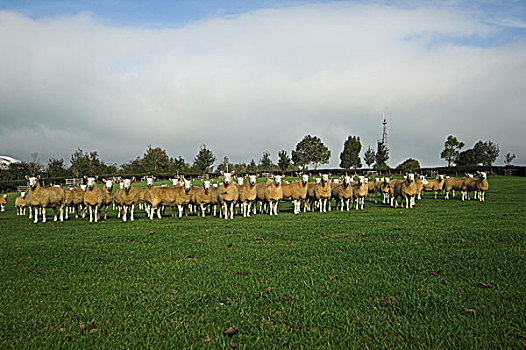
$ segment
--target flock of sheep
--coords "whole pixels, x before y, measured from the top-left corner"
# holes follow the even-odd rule
[[[471,175],[464,178],[451,178],[440,175],[434,180],[408,173],[403,179],[377,178],[369,182],[367,177],[359,176],[355,182],[354,177],[346,175],[339,178],[333,178],[328,174],[320,175],[311,183],[307,174],[301,174],[299,180],[291,183],[283,181],[283,177],[279,175],[273,176],[264,183],[256,183],[256,175],[250,175],[234,178],[234,172],[221,173],[222,181],[217,185],[208,180],[204,181],[202,186],[193,186],[191,180],[183,179],[171,179],[172,186],[154,186],[155,177],[147,177],[146,189],[138,189],[131,185],[136,178],[112,180],[103,179],[104,187],[98,187],[96,183],[97,177],[85,177],[87,183],[79,188],[64,189],[59,186],[45,188],[40,186],[38,177],[25,176],[28,181],[28,193],[23,192],[15,201],[17,215],[25,215],[26,207],[29,207],[29,218],[34,217],[34,222],[38,223],[38,216],[42,215],[42,222],[46,221],[45,208],[52,208],[54,212],[54,221],[58,220],[57,215],[60,211],[60,222],[68,218],[68,213],[75,213],[76,218],[81,214],[84,218],[89,211],[90,222],[98,222],[103,211],[106,220],[109,205],[118,210],[118,217],[122,217],[123,221],[134,220],[134,207],[145,210],[151,221],[156,216],[160,219],[166,207],[171,207],[173,217],[177,208],[179,218],[189,211],[205,217],[207,211],[216,216],[218,207],[220,217],[233,219],[237,206],[241,215],[245,217],[257,212],[256,207],[259,202],[259,211],[274,215],[278,215],[278,202],[283,201],[292,201],[294,214],[316,210],[322,212],[330,211],[333,198],[336,204],[336,210],[364,209],[365,196],[369,195],[370,200],[376,203],[379,193],[384,203],[398,208],[398,198],[401,198],[401,204],[407,208],[413,208],[416,199],[420,199],[423,191],[434,192],[436,199],[439,192],[445,191],[445,199],[449,199],[449,192],[461,191],[463,200],[470,199],[469,192],[474,192],[479,201],[484,201],[488,185],[487,172],[479,172],[477,178]],[[1,212],[5,210],[7,195],[0,197]],[[113,186],[118,180],[120,188],[113,194]]]

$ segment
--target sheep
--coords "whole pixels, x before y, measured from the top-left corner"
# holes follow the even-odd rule
[[[440,175],[435,179],[430,179],[428,180],[428,184],[423,186],[423,191],[426,192],[434,192],[435,196],[435,199],[437,199],[438,193],[440,191],[443,189],[445,181],[446,180],[444,175]]]
[[[84,205],[84,198],[85,192],[86,191],[81,188],[74,188],[70,189],[69,199],[67,196],[67,205],[75,211],[75,218],[78,218],[79,210],[81,211],[82,218],[85,218],[86,213],[86,209]]]
[[[132,184],[135,180],[135,176],[130,179],[126,179],[118,178],[123,184],[123,188],[119,191],[119,200],[123,208],[123,221],[127,221],[127,211],[130,210],[130,221],[134,221],[134,209],[139,200],[139,193],[137,189],[132,186]]]
[[[290,184],[282,184],[283,200],[289,201],[293,201],[294,211],[293,209],[294,214],[298,214],[301,210],[301,202],[306,200],[307,197],[308,183],[309,176],[306,174],[302,174],[300,180],[294,182]]]
[[[465,174],[468,175],[464,178],[447,178],[445,181],[444,187],[445,193],[445,199],[449,199],[449,195],[450,191],[453,191],[453,195],[451,196],[455,197],[455,191],[462,191],[462,186],[466,178],[473,178],[473,174]]]
[[[5,194],[1,197],[0,198],[0,211],[3,212],[5,211],[5,207],[7,203],[7,196],[8,198],[7,194]]]
[[[265,202],[268,203],[270,211],[270,215],[278,215],[278,205],[279,201],[283,198],[282,179],[282,175],[276,175],[272,177],[272,182],[266,184],[265,189]]]
[[[22,191],[20,195],[21,196],[16,197],[15,202],[15,204],[17,215],[25,215],[26,207],[27,207],[26,196],[26,192],[24,191]]]
[[[29,194],[28,205],[34,208],[34,223],[38,223],[38,214],[40,209],[42,216],[42,222],[46,222],[46,217],[45,208],[53,208],[54,212],[54,221],[57,221],[57,206],[60,211],[60,221],[63,221],[63,212],[65,201],[64,189],[55,187],[45,188],[41,187],[38,181],[41,176],[33,177],[25,176],[28,181]]]
[[[256,184],[256,199],[260,204],[260,213],[266,212],[265,193],[265,189],[267,185],[268,184],[272,182],[273,181],[269,179],[265,182]],[[256,214],[256,203],[254,203],[253,213]]]
[[[191,194],[192,198],[191,197],[191,202],[199,206],[201,210],[202,217],[205,217],[205,205],[211,204],[212,200],[211,181],[205,180],[202,187],[194,187]]]
[[[368,191],[368,178],[363,176],[359,176],[358,181],[354,182],[352,186],[353,194],[353,198],[355,201],[355,209],[358,210],[359,208],[364,211],[364,206],[365,196],[367,195]]]
[[[375,177],[373,181],[368,181],[368,193],[369,201],[371,202],[374,200],[376,204],[376,185],[381,183],[380,179]],[[374,194],[374,199],[373,197]]]
[[[108,208],[113,202],[112,191],[113,193],[113,181],[112,179],[108,180],[106,179],[101,180],[104,182],[104,186],[98,188],[102,195],[101,211],[102,213],[102,206],[106,207],[105,208],[104,213],[104,218],[106,221],[107,217],[107,212]]]
[[[344,202],[346,203],[348,212],[350,209],[350,202],[352,201],[353,193],[352,182],[352,178],[346,175],[343,179],[343,182],[337,186],[333,187],[331,193],[332,198],[336,199],[336,211],[338,208],[338,203],[340,206],[340,210],[343,211],[344,206]]]
[[[191,181],[182,179],[185,183],[184,187],[179,186],[173,187],[153,187],[153,178],[147,178],[147,187],[144,196],[145,203],[149,206],[149,217],[152,221],[156,211],[159,219],[161,218],[161,208],[158,206],[167,206],[172,207],[172,216],[176,215],[175,214],[173,207],[177,206],[179,211],[179,217],[181,217],[184,210],[184,206],[190,202],[191,196],[190,191],[192,187]]]
[[[223,177],[223,182],[222,186],[219,186],[216,192],[217,199],[220,204],[223,211],[224,219],[233,219],[234,211],[234,204],[238,201],[239,197],[239,191],[238,187],[232,180],[232,176],[234,175],[235,171],[225,173],[222,171],[220,172]]]
[[[382,180],[382,185],[381,183],[380,191],[382,198],[382,203],[384,204],[389,203],[390,187],[390,183],[391,179],[388,177],[384,177]]]
[[[402,199],[402,207],[405,200],[405,208],[413,208],[414,204],[414,198],[417,192],[417,186],[414,179],[414,174],[411,173],[405,176],[404,180],[400,180],[394,181],[393,187],[392,185],[393,190],[391,192],[391,206],[395,205],[396,208],[398,205],[397,198],[400,196]]]
[[[417,187],[417,199],[421,200],[421,194],[423,190],[424,185],[428,185],[428,180],[423,175],[419,175],[417,179],[414,180]]]
[[[90,217],[89,222],[97,222],[99,218],[99,211],[102,205],[103,201],[103,194],[96,185],[96,181],[97,177],[90,177],[84,176],[87,181],[87,187],[84,196],[84,204],[89,211]]]
[[[479,201],[484,201],[485,193],[489,186],[487,179],[487,172],[477,172],[479,176],[478,178],[474,179],[469,178],[465,179],[462,188],[463,193],[462,194],[462,200],[464,200],[466,196],[468,200],[470,200],[469,193],[471,191],[475,192],[475,196],[474,199],[477,199],[477,193]]]
[[[330,174],[322,174],[321,181],[317,184],[316,191],[316,197],[319,197],[318,201],[320,208],[320,212],[326,212],[327,210],[331,211],[331,187],[329,179]],[[328,203],[328,208],[326,207]]]
[[[243,184],[238,188],[239,194],[239,201],[241,204],[241,210],[244,217],[250,217],[251,205],[255,205],[255,201],[257,196],[257,187],[256,181],[257,179],[255,175],[249,175],[248,178],[249,181],[247,183]]]
[[[114,193],[113,197],[113,201],[114,205],[118,211],[117,217],[120,218],[121,216],[121,212],[123,208],[122,199],[122,192],[124,188],[124,184],[123,182],[119,182],[119,189]]]

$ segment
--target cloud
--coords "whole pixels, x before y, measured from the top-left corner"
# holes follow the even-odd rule
[[[448,7],[398,8],[394,6],[329,3],[285,8],[257,10],[234,16],[219,16],[192,23],[181,28],[151,29],[107,25],[90,13],[35,20],[14,12],[0,12],[0,107],[0,149],[22,159],[37,149],[44,161],[51,157],[62,157],[67,160],[76,147],[98,151],[106,161],[122,163],[141,155],[149,144],[166,148],[171,157],[181,155],[190,162],[204,142],[220,160],[225,154],[234,162],[258,160],[264,151],[270,151],[275,160],[280,149],[291,150],[305,134],[319,135],[332,151],[331,166],[338,167],[340,151],[348,134],[359,135],[365,149],[380,137],[382,110],[388,113],[390,162],[394,166],[412,156],[426,165],[441,165],[439,155],[447,135],[454,134],[470,146],[480,139],[499,142],[503,154],[509,151],[517,153],[516,163],[526,164],[526,156],[518,153],[525,145],[520,129],[526,91],[526,47],[523,42],[497,46],[489,45],[500,29],[463,11]],[[483,47],[470,42],[486,41]]]

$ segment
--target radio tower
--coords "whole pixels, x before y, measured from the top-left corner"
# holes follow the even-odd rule
[[[383,123],[382,121],[383,129],[382,138],[382,142],[386,147],[387,145],[387,127],[386,114],[387,113],[383,112]]]

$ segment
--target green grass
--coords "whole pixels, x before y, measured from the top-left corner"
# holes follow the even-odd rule
[[[292,214],[290,204],[281,204],[278,218],[263,215],[226,221],[212,217],[202,218],[193,216],[149,221],[141,211],[136,216],[136,221],[123,223],[112,212],[108,220],[90,224],[86,219],[33,224],[27,217],[16,217],[13,205],[15,195],[9,197],[7,213],[0,213],[0,348],[11,348],[221,348],[235,346],[252,349],[285,348],[460,348],[524,348],[526,328],[526,279],[525,238],[526,178],[491,177],[486,202],[434,199],[431,192],[412,210],[396,209],[366,202],[364,211]],[[240,332],[230,338],[222,333],[229,326],[235,326]]]

